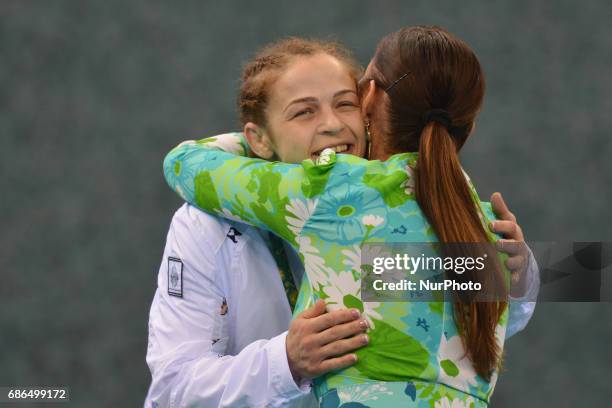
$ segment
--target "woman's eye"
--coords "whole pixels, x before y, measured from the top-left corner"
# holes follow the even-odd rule
[[[340,103],[339,101],[338,107],[359,107],[357,106],[359,105],[352,101],[341,101]]]
[[[312,109],[304,109],[299,111],[294,114],[293,118],[296,118],[302,116],[308,115],[314,113]]]

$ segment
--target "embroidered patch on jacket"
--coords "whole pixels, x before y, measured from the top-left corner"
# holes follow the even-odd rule
[[[183,297],[183,264],[180,258],[168,257],[168,294],[172,296]]]
[[[237,241],[236,237],[243,235],[235,228],[234,227],[230,227],[228,232],[226,236],[230,239],[235,243],[237,243]]]

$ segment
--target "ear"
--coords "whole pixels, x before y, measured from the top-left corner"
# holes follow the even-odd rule
[[[362,116],[365,121],[369,120],[373,111],[374,104],[377,88],[374,80],[370,80],[363,93],[363,96],[361,102],[361,110]]]
[[[252,151],[259,157],[263,159],[269,160],[273,158],[275,154],[274,146],[268,134],[263,127],[251,122],[247,122],[244,127],[243,132]]]

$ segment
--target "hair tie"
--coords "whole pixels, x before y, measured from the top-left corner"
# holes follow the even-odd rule
[[[451,129],[452,121],[449,112],[445,110],[441,109],[433,109],[424,113],[422,117],[424,124],[426,125],[431,122],[436,122],[444,126],[448,129]]]

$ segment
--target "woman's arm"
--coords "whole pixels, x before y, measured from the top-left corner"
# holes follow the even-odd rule
[[[228,354],[230,338],[240,333],[251,336],[254,322],[241,321],[240,326],[234,315],[220,315],[221,306],[225,300],[232,306],[232,295],[226,283],[230,276],[235,276],[231,265],[218,255],[219,245],[226,237],[227,225],[185,204],[176,213],[170,226],[158,277],[158,287],[151,307],[149,323],[149,343],[146,360],[151,372],[152,379],[145,406],[150,408],[155,401],[160,407],[175,406],[213,406],[218,407],[245,406],[283,406],[311,401],[308,386],[298,387],[292,376],[285,339],[288,332],[278,334],[270,328],[258,333],[267,333],[271,339],[262,339],[251,342],[236,354]],[[182,272],[180,280],[185,285],[186,297],[172,296],[169,291],[172,284],[170,273],[177,264]],[[236,252],[241,257],[246,257],[244,253]]]
[[[273,232],[294,245],[296,237],[316,207],[316,198],[322,191],[325,185],[334,161],[324,165],[316,165],[310,160],[306,160],[300,164],[288,164],[238,156],[225,150],[245,155],[248,153],[248,146],[240,133],[234,133],[196,141],[183,142],[169,153],[164,160],[164,174],[169,186],[186,201],[211,214],[247,223]]]

